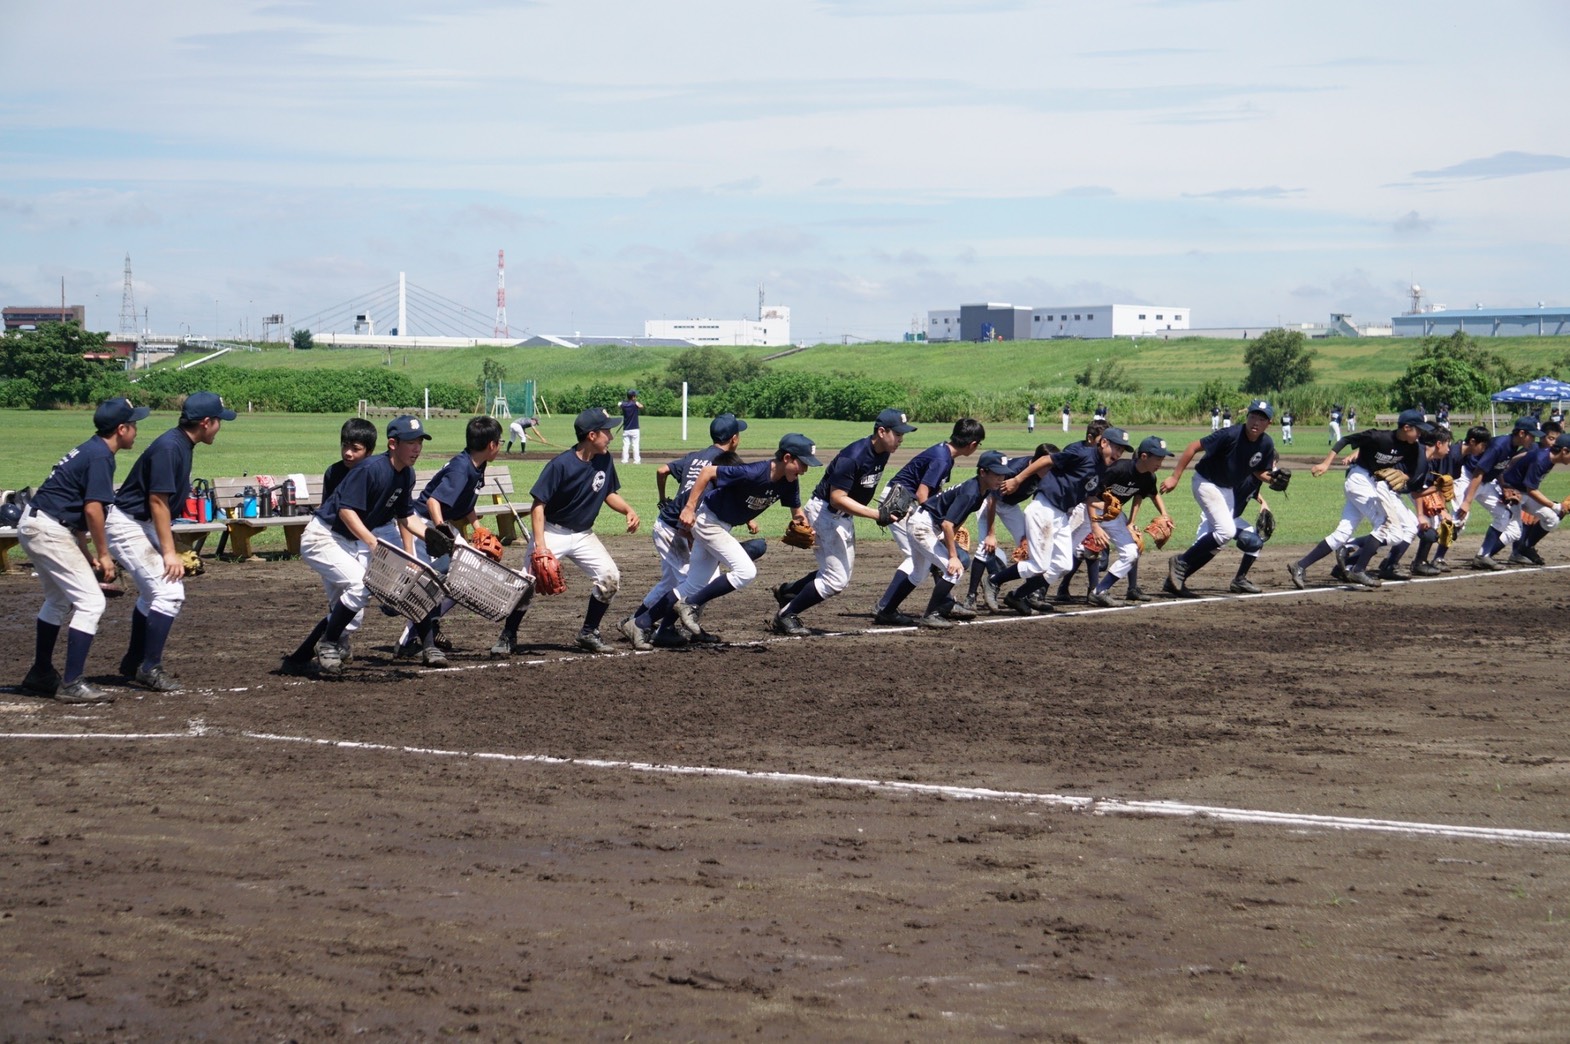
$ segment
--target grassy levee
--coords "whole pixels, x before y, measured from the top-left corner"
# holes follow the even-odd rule
[[[1116,358],[1145,391],[1193,392],[1208,381],[1223,381],[1234,387],[1244,372],[1243,356],[1249,342],[1194,337],[1173,339],[1016,341],[986,344],[897,342],[854,345],[817,345],[767,364],[782,371],[850,374],[901,381],[914,389],[948,387],[978,393],[999,394],[1026,390],[1080,390],[1073,379],[1089,365]],[[318,348],[304,352],[275,344],[257,352],[233,352],[221,358],[224,365],[250,368],[296,366],[329,369],[392,366],[416,381],[474,382],[486,358],[498,359],[514,380],[535,379],[548,402],[552,387],[586,386],[600,380],[632,385],[658,379],[681,349],[607,346],[578,349],[548,348],[484,348],[393,350]],[[1418,346],[1415,338],[1332,338],[1312,341],[1318,385],[1336,385],[1365,380],[1391,382],[1402,373]],[[1546,371],[1570,344],[1560,337],[1479,338],[1479,343],[1534,372]],[[730,352],[760,359],[779,350],[770,348],[726,348]]]
[[[226,423],[214,445],[196,447],[194,476],[207,477],[303,472],[314,480],[337,458],[337,433],[343,418],[330,415],[257,413]],[[91,434],[90,416],[83,411],[0,411],[0,488],[37,486],[60,457]],[[1342,509],[1341,474],[1337,470],[1316,481],[1308,475],[1307,462],[1319,459],[1328,447],[1323,427],[1299,426],[1294,447],[1277,446],[1296,473],[1288,495],[1266,493],[1280,523],[1276,544],[1313,542],[1333,529]],[[656,471],[661,461],[707,444],[707,418],[694,418],[683,443],[679,418],[646,418],[643,437],[644,464],[619,468],[623,494],[650,525],[657,507]],[[742,456],[751,461],[770,455],[782,434],[800,431],[813,439],[825,464],[840,447],[868,433],[866,424],[833,421],[755,420],[743,435]],[[1009,453],[1028,453],[1039,440],[1061,444],[1083,432],[1066,436],[1056,424],[1041,425],[1032,437],[1019,425],[992,424],[985,445]],[[433,468],[462,449],[464,420],[434,418],[427,425],[434,437],[427,445],[419,466]],[[525,457],[509,456],[498,462],[511,470],[520,511],[527,513],[528,491],[541,467],[559,448],[535,447]],[[1186,477],[1166,501],[1177,523],[1177,543],[1192,537],[1199,517]],[[138,451],[175,422],[172,413],[152,415],[140,425],[138,447],[120,456],[117,476],[123,478]],[[1133,436],[1161,435],[1175,451],[1208,432],[1208,426],[1134,426]],[[910,435],[894,462],[896,466],[917,451],[944,439],[948,425],[925,425]],[[1554,471],[1543,489],[1556,500],[1570,494],[1570,472]],[[570,421],[547,419],[545,435],[558,445],[571,440]],[[595,529],[608,537],[624,532],[622,516],[605,510]],[[774,537],[784,530],[785,513],[776,507],[762,518],[763,534]],[[806,569],[811,557],[775,544],[769,553],[791,558],[790,569]],[[886,539],[886,534],[871,522],[857,522],[861,539]],[[273,530],[256,542],[262,550],[281,550],[282,536]],[[814,469],[804,479],[803,495],[809,497],[822,472]],[[973,460],[963,460],[956,466],[955,479],[970,477]],[[1140,514],[1147,521],[1152,514],[1148,505]],[[634,540],[647,541],[647,527]],[[619,438],[611,449],[619,457]]]

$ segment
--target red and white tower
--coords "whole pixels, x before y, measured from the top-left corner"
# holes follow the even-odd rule
[[[504,250],[498,250],[498,281],[496,301],[496,314],[493,335],[498,338],[510,337],[510,333],[506,308],[506,296]]]

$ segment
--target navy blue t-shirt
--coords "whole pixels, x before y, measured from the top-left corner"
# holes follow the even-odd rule
[[[1029,476],[1012,494],[998,494],[1000,500],[1006,504],[1017,505],[1025,502],[1032,498],[1039,489],[1040,474]],[[1032,456],[1022,455],[1004,459],[1010,471],[1007,477],[1016,477],[1035,460]]]
[[[941,529],[941,522],[948,520],[956,529],[962,525],[970,515],[980,508],[991,493],[983,493],[978,478],[972,477],[928,499],[918,508],[932,516],[935,528]]]
[[[1483,453],[1466,459],[1467,468],[1472,475],[1482,472],[1484,482],[1498,479],[1510,464],[1511,460],[1518,452],[1513,445],[1513,435],[1508,433],[1496,437],[1490,441]]]
[[[792,509],[800,507],[799,484],[797,479],[770,480],[773,460],[762,460],[754,463],[719,467],[702,499],[702,504],[712,516],[726,525],[735,526],[751,521],[777,501]]]
[[[340,460],[329,467],[323,474],[321,497],[323,501],[330,497],[344,477],[351,470],[351,466]]]
[[[360,462],[350,469],[315,514],[338,535],[354,539],[355,535],[339,518],[340,509],[346,508],[356,512],[365,528],[372,531],[395,519],[407,518],[412,512],[412,494],[415,480],[413,467],[397,469],[386,453]]]
[[[640,423],[641,403],[634,400],[620,402],[619,407],[623,417],[623,431],[638,430]]]
[[[1107,468],[1102,477],[1101,492],[1110,492],[1127,504],[1136,497],[1154,498],[1157,494],[1158,488],[1155,473],[1139,472],[1136,457],[1125,456]]]
[[[1516,459],[1507,467],[1498,480],[1501,487],[1514,489],[1524,492],[1538,489],[1543,479],[1554,466],[1549,449],[1539,447],[1528,450]]]
[[[188,494],[194,447],[192,440],[184,431],[177,427],[167,431],[154,440],[135,462],[116,494],[115,506],[137,521],[150,521],[149,499],[156,496],[166,497],[172,517],[178,517]]]
[[[1082,442],[1070,446],[1056,454],[1051,455],[1052,467],[1042,475],[1037,495],[1060,511],[1069,512],[1099,491],[1106,467],[1103,463],[1099,447]]]
[[[426,485],[414,500],[414,511],[424,518],[430,517],[425,503],[433,498],[443,506],[443,519],[449,522],[464,518],[473,511],[486,478],[484,465],[475,466],[469,452],[463,452],[450,459]]]
[[[947,480],[952,470],[954,457],[946,442],[924,449],[898,471],[891,483],[904,486],[914,493],[922,485],[927,485],[930,494],[938,492]]]
[[[575,450],[567,450],[551,459],[542,470],[530,490],[533,500],[544,504],[546,521],[574,532],[585,532],[591,530],[605,499],[619,490],[619,480],[611,455],[607,453],[595,455],[588,461],[582,460]]]
[[[80,531],[86,527],[83,509],[86,502],[97,502],[106,506],[116,500],[116,493],[113,481],[115,469],[115,452],[102,438],[94,436],[72,450],[57,463],[32,497],[32,504],[67,528]]]
[[[692,490],[704,468],[712,464],[737,464],[741,462],[738,455],[712,445],[691,452],[667,465],[671,477],[676,480],[677,493],[659,510],[658,518],[668,526],[675,528],[680,526],[680,515]]]
[[[840,451],[830,462],[812,495],[832,506],[831,495],[835,488],[844,491],[850,499],[861,505],[868,505],[876,493],[889,458],[889,453],[878,453],[873,450],[871,436],[855,441]]]
[[[1268,433],[1262,433],[1257,442],[1249,442],[1245,434],[1246,424],[1228,426],[1201,439],[1201,447],[1205,455],[1195,467],[1196,472],[1206,480],[1220,487],[1236,489],[1248,476],[1274,466],[1276,455],[1272,440]]]

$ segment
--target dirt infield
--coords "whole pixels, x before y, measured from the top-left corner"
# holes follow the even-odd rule
[[[712,607],[709,626],[744,646],[593,658],[570,651],[585,584],[531,613],[528,654],[500,666],[483,659],[495,627],[459,613],[453,670],[426,673],[389,658],[397,621],[373,615],[343,682],[288,679],[269,672],[320,611],[321,587],[301,563],[218,564],[194,582],[168,662],[192,689],[83,709],[0,693],[5,878],[0,908],[0,1035],[9,1040],[572,1038],[1439,1040],[1563,1040],[1570,998],[1570,716],[1560,670],[1569,573],[1556,569],[1456,575],[1369,592],[1331,589],[982,622],[943,635],[906,631],[779,640],[763,632],[769,585],[805,570],[810,556],[773,546],[756,585]],[[803,616],[810,627],[860,629],[893,564],[888,545],[863,548],[853,591]],[[20,679],[30,654],[38,587],[25,573],[6,577],[0,678]],[[628,574],[612,622],[653,578],[646,541],[612,543]],[[93,667],[117,662],[129,599],[112,601]],[[1254,576],[1279,586],[1292,549],[1269,549]],[[1220,591],[1233,563],[1224,555],[1194,585]]]

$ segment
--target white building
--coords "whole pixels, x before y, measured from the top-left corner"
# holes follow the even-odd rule
[[[1028,309],[1005,303],[990,303],[929,311],[927,333],[928,341],[982,339],[984,325],[1003,339],[1100,338],[1143,336],[1190,330],[1190,310],[1185,306],[1112,304],[1072,306],[1040,306]]]
[[[687,340],[699,345],[734,346],[782,346],[790,344],[790,309],[786,306],[769,306],[762,309],[758,320],[745,319],[735,320],[703,319],[649,320],[645,321],[645,338],[654,338]]]

